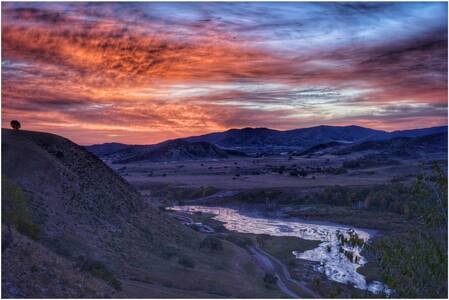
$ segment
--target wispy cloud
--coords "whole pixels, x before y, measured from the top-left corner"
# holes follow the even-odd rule
[[[60,133],[82,143],[100,142],[114,140],[133,143],[148,143],[174,137],[244,126],[262,126],[283,129],[321,124],[357,124],[386,129],[394,129],[447,124],[447,5],[442,3],[143,3],[3,3],[2,8],[2,116],[5,127],[12,117],[22,120],[25,128]]]

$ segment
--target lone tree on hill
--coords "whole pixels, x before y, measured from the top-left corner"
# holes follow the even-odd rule
[[[10,123],[11,127],[15,130],[18,130],[22,127],[21,126],[20,122],[16,120],[12,120]]]

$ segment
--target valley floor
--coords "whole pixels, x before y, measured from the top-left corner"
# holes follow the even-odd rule
[[[393,182],[409,184],[416,178],[416,174],[430,172],[433,161],[443,159],[439,155],[423,160],[401,160],[399,164],[341,170],[342,163],[349,158],[329,157],[314,158],[280,157],[246,158],[200,161],[192,161],[157,163],[140,163],[110,166],[123,176],[141,192],[151,204],[162,208],[174,205],[192,205],[201,204],[219,206],[233,205],[239,207],[256,209],[274,217],[281,215],[313,220],[333,221],[342,224],[378,230],[380,235],[387,236],[396,231],[401,232],[414,226],[401,215],[394,213],[369,211],[354,207],[328,205],[316,203],[304,204],[303,200],[330,187],[339,186],[351,188],[377,186]],[[347,285],[328,280],[323,274],[316,272],[312,262],[295,259],[290,255],[292,251],[309,247],[314,247],[310,242],[295,238],[293,242],[289,237],[269,237],[225,231],[231,241],[250,252],[263,271],[272,270],[279,278],[278,287],[285,296],[320,297],[360,297],[367,298],[376,296],[368,292],[359,290]],[[223,226],[209,215],[193,215],[194,222],[201,222],[216,229],[218,233],[223,234]],[[372,281],[381,279],[380,271],[375,264],[369,263],[358,270]],[[305,176],[300,176],[291,170],[306,170]],[[248,238],[252,243],[241,243]],[[261,239],[266,239],[262,246]],[[443,160],[443,166],[448,164]]]

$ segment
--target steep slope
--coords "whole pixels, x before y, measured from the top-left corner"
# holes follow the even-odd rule
[[[46,247],[14,230],[10,229],[10,233],[14,240],[11,245],[3,246],[2,253],[2,298],[26,298],[31,296],[35,298],[49,298],[57,296],[63,298],[108,298],[116,296],[116,291],[103,280],[81,270],[70,261],[62,256],[50,251]],[[8,243],[8,230],[6,227],[2,229],[2,244]]]
[[[247,251],[223,240],[224,248],[222,253],[211,253],[198,247],[204,236],[180,224],[164,213],[145,203],[138,192],[94,155],[68,140],[52,134],[2,129],[2,237],[12,236],[7,243],[3,243],[2,260],[23,260],[19,255],[25,251],[29,257],[45,256],[54,257],[58,263],[52,267],[39,258],[28,263],[16,264],[2,269],[2,289],[11,297],[17,294],[27,297],[41,296],[32,287],[42,288],[46,297],[63,297],[62,289],[54,281],[40,282],[39,271],[57,277],[56,269],[62,268],[67,278],[78,278],[80,274],[90,273],[108,285],[92,284],[89,288],[93,292],[81,295],[74,292],[70,294],[79,297],[91,297],[99,294],[116,297],[215,297],[219,296],[250,297],[273,296],[274,291],[268,291],[263,287],[261,271],[255,266]],[[76,290],[76,281],[67,280],[61,286],[70,290]],[[22,284],[22,277],[16,274],[31,273],[29,287]],[[27,245],[33,245],[28,249],[22,249]]]

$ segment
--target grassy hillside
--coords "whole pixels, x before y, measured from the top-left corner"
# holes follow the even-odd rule
[[[264,289],[262,271],[256,266],[247,251],[225,241],[223,250],[212,252],[199,247],[205,236],[181,225],[161,211],[146,204],[136,190],[95,156],[68,140],[52,134],[2,129],[2,237],[6,238],[2,255],[2,261],[19,261],[23,263],[9,264],[2,269],[2,290],[4,297],[14,297],[18,295],[26,297],[64,297],[68,295],[79,297],[93,297],[100,295],[118,297],[279,297],[278,291]],[[85,293],[75,290],[81,274],[88,274]],[[58,284],[51,280],[42,280],[41,273],[63,281]],[[52,266],[47,260],[55,261]],[[17,274],[27,274],[26,278]],[[37,291],[36,286],[44,292]]]

